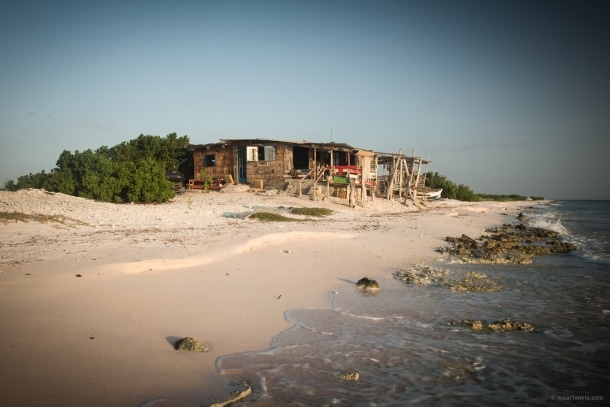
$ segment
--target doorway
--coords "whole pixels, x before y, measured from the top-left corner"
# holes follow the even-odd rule
[[[247,151],[245,146],[239,146],[237,149],[237,167],[238,183],[247,183],[247,165],[246,167],[247,159]]]
[[[303,147],[293,146],[293,169],[309,169],[309,148]]]

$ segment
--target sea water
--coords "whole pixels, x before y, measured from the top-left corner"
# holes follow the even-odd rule
[[[353,289],[329,293],[332,309],[296,309],[285,312],[293,327],[275,337],[267,350],[223,356],[216,361],[219,370],[236,381],[249,380],[254,393],[242,404],[253,406],[336,406],[471,405],[601,405],[610,401],[610,244],[610,201],[561,201],[546,205],[534,206],[526,212],[530,225],[559,231],[561,238],[579,245],[575,252],[537,257],[531,265],[456,265],[441,263],[433,266],[462,271],[484,273],[504,287],[496,292],[459,292],[440,287],[409,285],[393,279],[376,294]],[[489,331],[475,332],[466,326],[450,324],[454,319],[473,319],[491,322],[506,318],[534,325],[534,331],[500,332]],[[359,381],[349,381],[339,378],[340,373],[359,372]]]

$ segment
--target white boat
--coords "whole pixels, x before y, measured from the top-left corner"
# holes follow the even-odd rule
[[[416,195],[418,199],[433,200],[438,200],[441,198],[441,194],[443,190],[442,188],[434,189],[428,188],[424,188],[426,189],[418,189]]]

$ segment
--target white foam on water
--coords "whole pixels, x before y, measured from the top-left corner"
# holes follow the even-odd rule
[[[569,231],[555,215],[551,213],[546,213],[539,216],[537,216],[531,219],[528,224],[529,226],[534,227],[540,228],[553,231],[565,236],[569,235]]]
[[[494,406],[500,400],[503,405],[545,405],[552,395],[584,392],[603,395],[607,386],[607,367],[610,362],[608,337],[610,308],[608,268],[581,261],[580,256],[604,256],[591,250],[575,256],[557,255],[544,256],[530,265],[442,265],[483,273],[498,280],[505,289],[495,292],[455,292],[437,287],[405,285],[388,288],[384,285],[377,295],[365,295],[355,288],[329,293],[332,309],[287,310],[286,319],[295,325],[272,339],[270,350],[220,357],[217,365],[222,372],[237,379],[258,378],[260,383],[253,383],[253,394],[247,405],[265,406],[283,402],[293,405],[348,405],[363,406],[386,405],[471,405]],[[533,332],[476,332],[464,325],[452,325],[453,319],[474,319],[490,322],[506,318],[534,325]],[[557,231],[565,241],[579,242],[580,237],[572,234],[565,225],[572,227],[573,221],[561,218],[553,206],[549,212],[529,214],[529,225]],[[340,372],[359,372],[358,383],[339,379]],[[585,248],[596,247],[589,241],[583,241]],[[575,227],[580,236],[589,236]]]
[[[608,284],[591,291],[586,288],[599,282],[577,279],[577,287],[569,270],[559,271],[547,266],[538,272],[522,266],[500,267],[489,266],[489,275],[511,275],[506,281],[517,282],[527,277],[528,283],[513,291],[511,283],[504,292],[460,293],[432,287],[406,286],[398,289],[382,289],[377,296],[367,296],[355,289],[329,294],[333,309],[289,310],[285,317],[296,325],[272,339],[271,350],[221,357],[217,364],[223,373],[240,379],[257,376],[262,383],[253,385],[254,394],[248,405],[255,406],[280,400],[302,405],[353,405],[357,406],[423,404],[450,405],[460,404],[493,405],[501,398],[503,405],[544,404],[549,395],[558,394],[558,385],[562,390],[587,388],[591,391],[602,391],[607,373],[599,370],[599,358],[593,351],[607,343],[604,328],[589,332],[585,327],[598,324],[601,310],[610,310],[610,301],[604,294]],[[490,322],[504,318],[532,323],[536,329],[532,332],[474,332],[469,327],[450,325],[454,318],[465,319],[480,319]],[[359,372],[360,378],[357,383],[339,379],[340,372]],[[587,293],[587,299],[581,299],[579,292]],[[591,303],[595,296],[595,307],[584,306]],[[558,278],[549,279],[549,273]]]

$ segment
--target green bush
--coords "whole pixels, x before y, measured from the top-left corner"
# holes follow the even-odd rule
[[[442,198],[455,199],[463,201],[518,201],[527,200],[526,196],[514,194],[499,195],[497,194],[479,194],[472,191],[471,188],[463,184],[457,185],[456,184],[437,172],[426,174],[426,186],[433,188],[443,188],[443,191],[441,195]],[[544,197],[531,197],[532,200],[544,200]]]
[[[425,179],[427,187],[436,189],[441,187],[443,190],[441,194],[441,198],[453,199],[457,199],[457,191],[458,187],[455,183],[447,179],[447,177],[438,173],[437,171],[433,173],[427,173]]]
[[[122,143],[110,148],[103,146],[94,151],[89,149],[82,152],[64,150],[57,161],[56,166],[49,174],[43,171],[18,178],[17,183],[9,180],[5,185],[6,190],[16,190],[26,188],[42,188],[50,191],[97,200],[111,202],[164,202],[174,197],[173,185],[165,179],[165,170],[176,170],[188,155],[186,148],[190,142],[187,136],[179,137],[173,133],[165,137],[140,135],[137,139]]]
[[[463,184],[461,184],[457,186],[456,199],[462,201],[468,201],[472,202],[477,201],[481,201],[481,197],[477,194],[472,191],[471,188]]]
[[[18,177],[17,182],[10,180],[5,183],[5,189],[11,191],[15,191],[20,189],[33,188],[39,189],[44,187],[45,184],[51,175],[43,170],[39,173],[34,174],[30,173],[30,174]]]
[[[165,179],[165,168],[159,163],[151,158],[145,158],[137,161],[135,170],[133,169],[131,182],[126,186],[127,190],[127,197],[129,202],[152,202],[157,201],[164,202],[174,197],[174,192],[169,181]]]
[[[465,201],[480,201],[481,197],[475,193],[467,186],[463,184],[457,185],[445,176],[438,173],[439,172],[426,173],[426,186],[433,188],[442,188],[441,198],[454,199]]]
[[[514,194],[479,194],[483,200],[488,201],[523,201],[528,199],[528,197],[522,195]],[[530,199],[535,200],[544,200],[544,197],[530,197]]]

